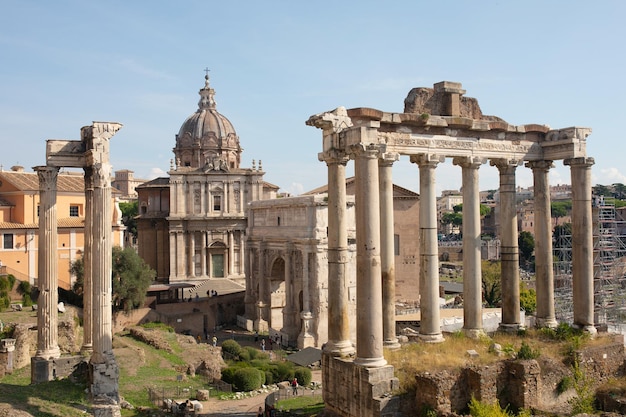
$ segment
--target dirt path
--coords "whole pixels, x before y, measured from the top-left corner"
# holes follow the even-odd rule
[[[220,417],[224,416],[231,417],[256,416],[259,408],[260,407],[264,408],[265,403],[265,399],[268,394],[258,394],[260,395],[239,400],[220,400],[216,398],[212,398],[208,401],[203,401],[203,412],[198,416],[209,417]],[[312,372],[312,381],[321,384],[321,370],[316,370]]]

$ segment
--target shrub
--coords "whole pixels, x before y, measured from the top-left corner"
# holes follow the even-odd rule
[[[274,381],[288,381],[292,380],[294,376],[294,371],[292,362],[279,362],[272,370],[274,377]]]
[[[8,295],[4,295],[0,294],[0,311],[1,311],[9,307],[10,305],[10,297],[9,299]]]
[[[29,294],[30,294],[31,290],[31,286],[29,282],[27,281],[20,281],[16,289],[17,292],[22,295]]]
[[[523,360],[531,359],[535,359],[539,357],[540,353],[538,349],[537,350],[533,350],[527,343],[523,342],[517,354],[517,358]]]
[[[311,383],[312,379],[312,373],[310,369],[305,367],[297,367],[294,371],[294,377],[297,378],[299,385],[307,387]]]
[[[33,302],[29,293],[24,293],[22,299],[22,303],[24,307],[28,307],[33,305]]]
[[[236,360],[239,358],[242,351],[242,347],[239,344],[239,343],[234,340],[230,339],[226,340],[222,343],[222,352],[227,354],[231,356],[229,357]]]
[[[272,371],[268,369],[269,370],[264,371],[265,377],[265,384],[268,385],[272,384],[274,383]]]
[[[470,401],[469,407],[470,411],[470,415],[474,417],[510,417],[511,415],[506,408],[502,409],[498,403],[496,402],[490,404],[481,402],[472,397]]]
[[[568,376],[564,376],[558,383],[556,387],[556,390],[559,395],[574,387],[574,382],[572,378]]]
[[[247,362],[249,362],[251,358],[250,355],[250,351],[244,348],[242,348],[239,353],[239,356],[237,360]]]
[[[241,391],[250,391],[255,390],[260,388],[265,380],[265,376],[263,372],[255,368],[247,367],[249,368],[242,368],[236,370],[233,376],[233,384],[236,390]]]
[[[228,367],[221,370],[221,379],[225,382],[231,384],[233,383],[235,371],[237,369],[232,367]]]
[[[572,415],[581,414],[595,414],[595,409],[594,405],[595,401],[595,396],[590,382],[577,361],[575,361],[573,367],[574,388],[577,395],[568,401],[572,406]]]
[[[248,356],[250,360],[253,360],[257,358],[259,351],[255,348],[251,346],[242,347],[244,351],[248,352]]]

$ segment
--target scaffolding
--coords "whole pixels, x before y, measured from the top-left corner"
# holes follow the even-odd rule
[[[593,244],[594,306],[595,324],[615,328],[623,328],[626,324],[626,234],[626,222],[616,212],[615,205],[602,199],[596,199],[593,208]],[[555,315],[558,321],[572,324],[573,320],[572,276],[572,235],[566,233],[558,236],[554,242]]]

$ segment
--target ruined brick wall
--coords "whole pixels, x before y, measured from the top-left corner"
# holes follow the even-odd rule
[[[465,384],[461,375],[461,371],[442,371],[434,374],[428,373],[423,373],[416,376],[416,405],[418,410],[432,409],[443,413],[460,412],[467,408],[468,396]]]
[[[598,346],[589,347],[576,353],[576,358],[578,362],[583,368],[585,376],[595,383],[600,384],[607,381],[610,378],[616,375],[620,375],[624,373],[624,338],[622,334],[612,336],[613,340],[609,343]]]

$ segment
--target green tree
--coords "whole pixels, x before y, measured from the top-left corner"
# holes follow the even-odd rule
[[[518,237],[518,243],[521,257],[519,262],[524,262],[526,263],[531,261],[535,246],[534,236],[528,231],[521,231]]]
[[[496,307],[500,304],[502,298],[501,289],[501,267],[499,261],[495,261],[483,260],[481,263],[481,274],[483,294],[483,298],[486,305],[491,308]]]
[[[442,215],[441,223],[445,225],[450,224],[456,227],[462,226],[462,216],[463,204],[458,204],[453,207],[453,212],[447,212]],[[480,216],[483,217],[491,213],[491,207],[481,204],[480,204],[479,208],[480,212]]]
[[[137,222],[136,218],[138,215],[138,201],[131,202],[120,202],[119,206],[122,213],[122,222],[126,227],[128,231],[133,237],[135,240],[137,237]]]
[[[614,183],[612,185],[614,192],[613,194],[616,199],[623,200],[626,196],[626,187],[624,184],[620,183]]]
[[[613,193],[611,189],[607,186],[603,185],[597,185],[593,187],[592,186],[593,194],[595,195],[609,197],[613,195]]]
[[[528,314],[533,314],[536,310],[536,292],[533,288],[528,288],[525,283],[521,282],[520,285],[520,308],[524,310]]]
[[[148,267],[145,263],[132,248],[127,248],[123,249],[115,246],[112,252],[112,300],[114,309],[129,311],[142,305],[148,288],[156,276],[156,272]],[[82,294],[83,289],[84,265],[82,257],[71,264],[70,270],[76,277],[76,282],[74,286],[74,291],[78,294]]]
[[[572,206],[572,201],[561,201],[557,202],[551,202],[551,217],[555,219],[566,217],[571,210]]]

